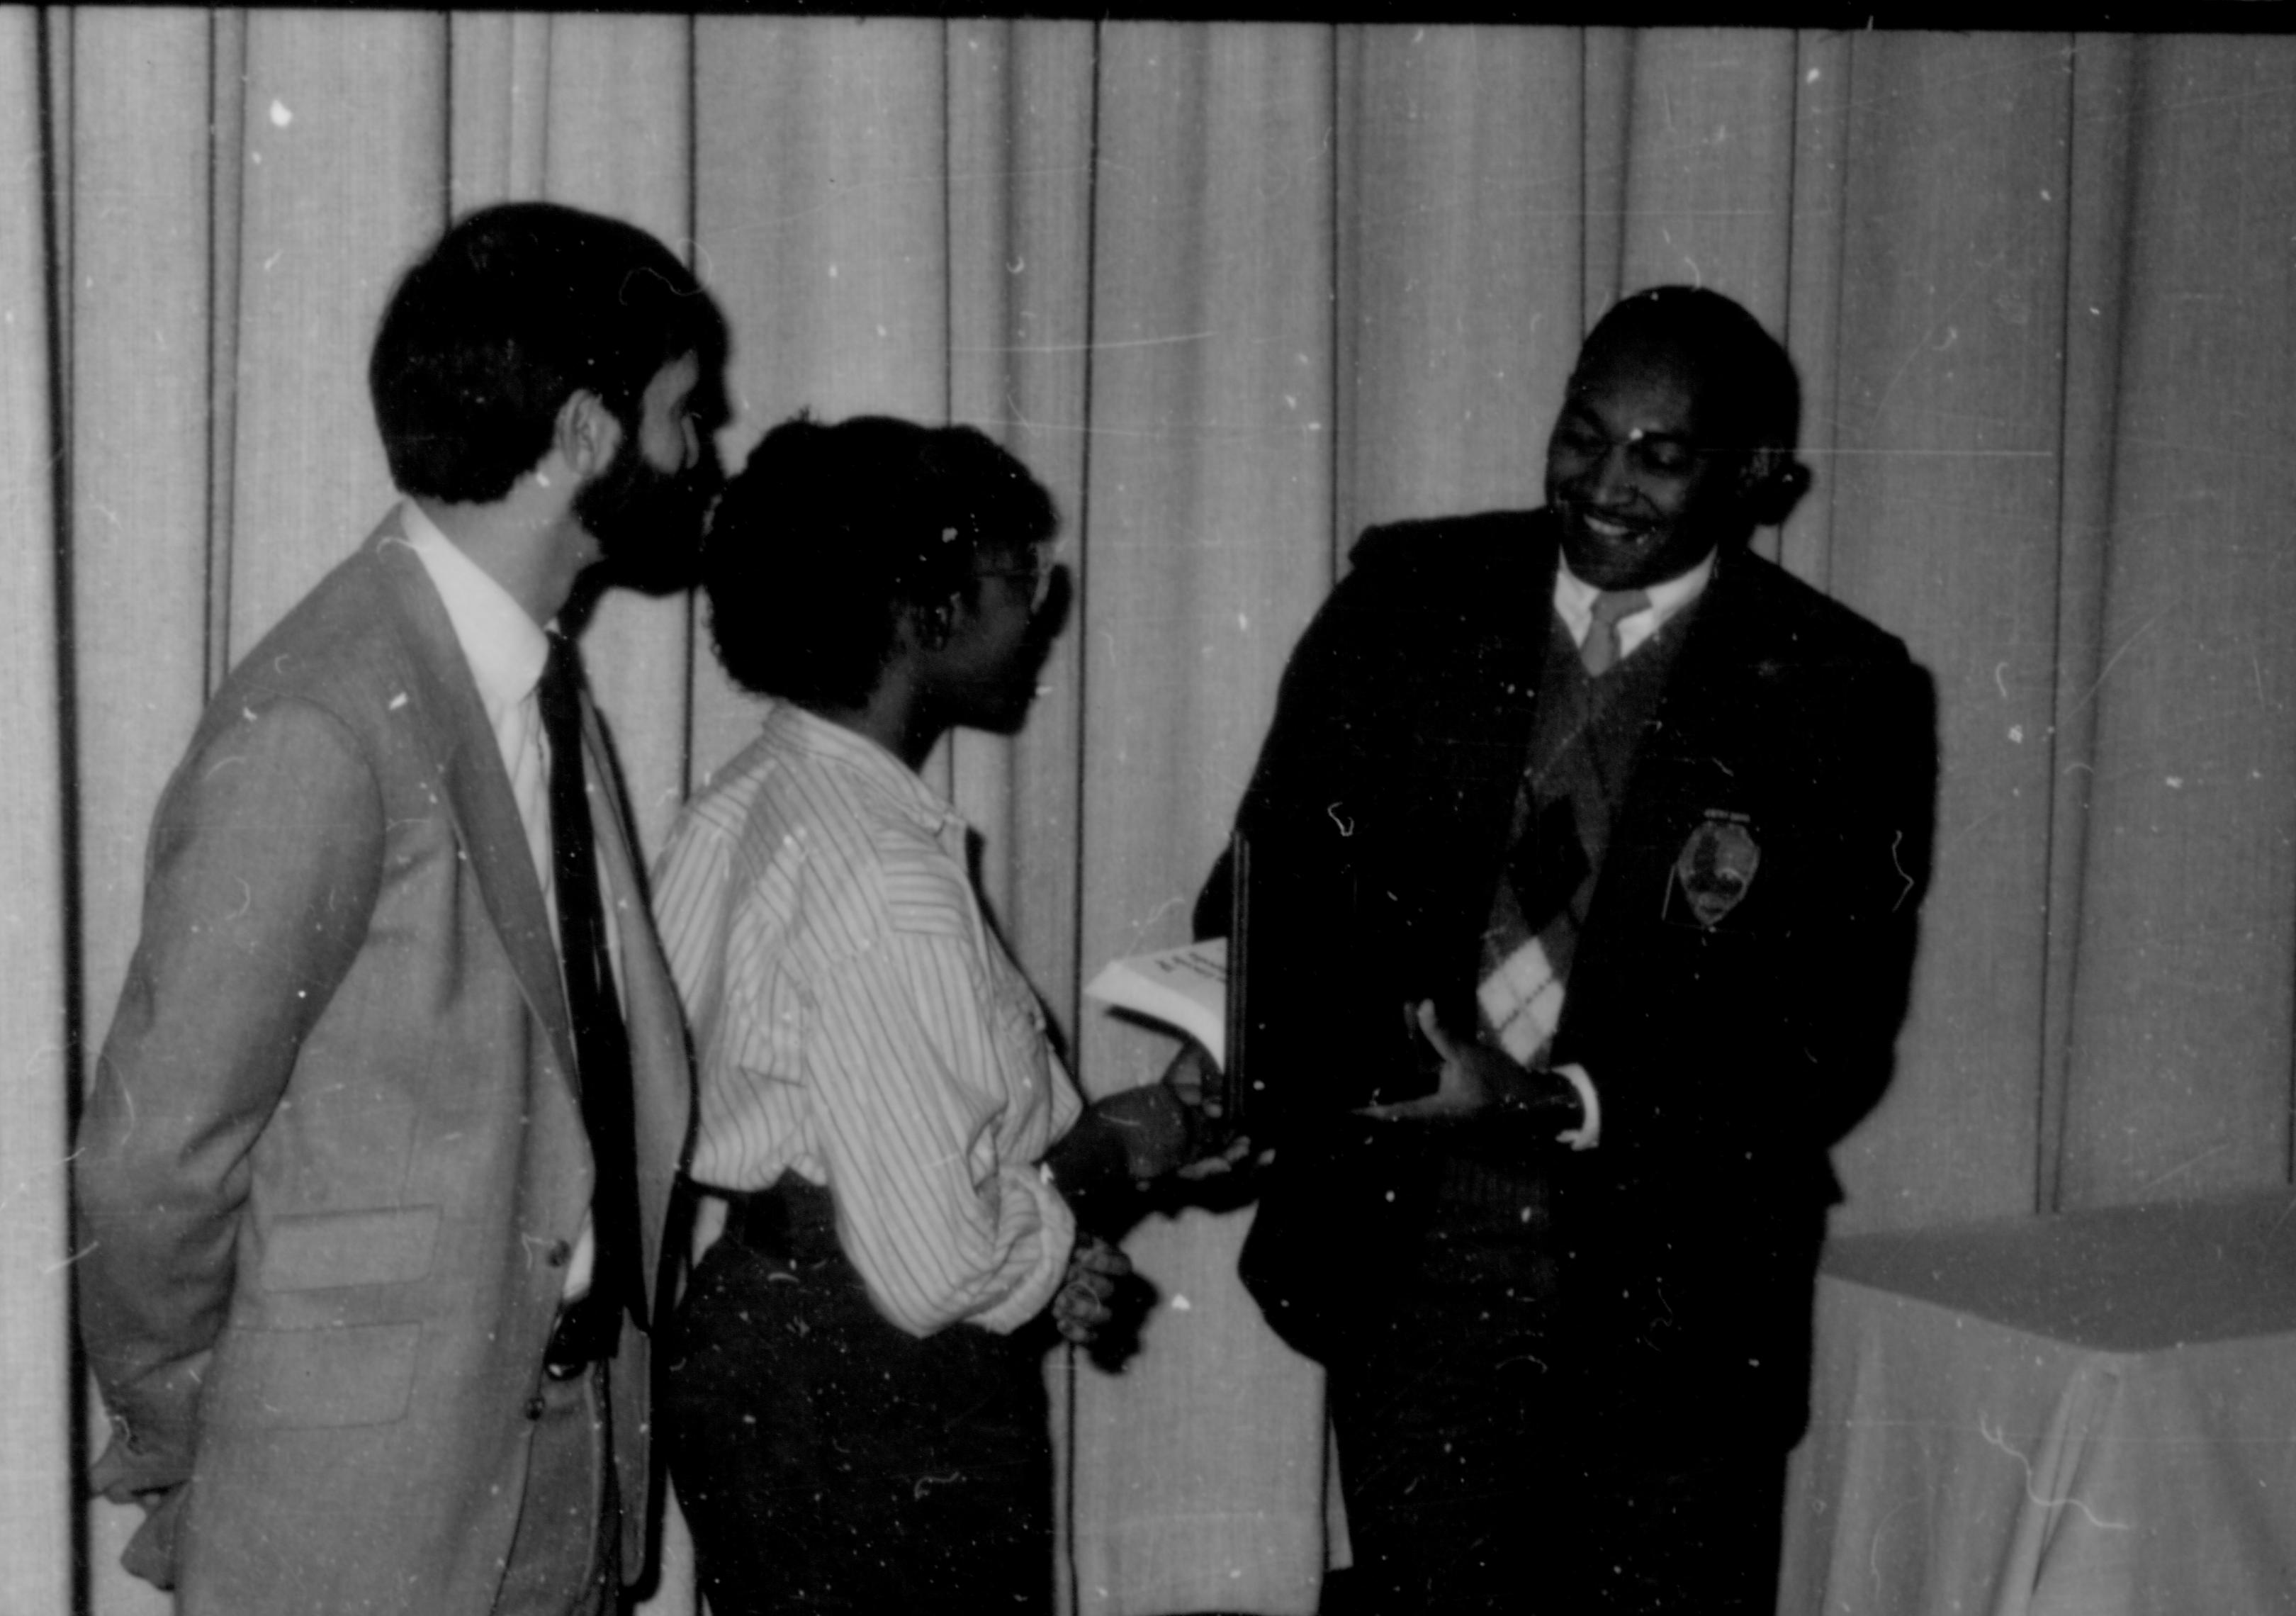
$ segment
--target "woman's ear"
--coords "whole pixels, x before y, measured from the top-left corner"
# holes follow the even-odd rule
[[[901,629],[914,644],[922,649],[938,651],[945,647],[954,631],[961,603],[959,595],[953,593],[931,605],[907,604],[901,609],[899,619]]]

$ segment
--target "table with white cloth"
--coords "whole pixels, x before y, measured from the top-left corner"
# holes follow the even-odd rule
[[[2284,1188],[2232,1198],[2101,1210],[1839,1239],[1829,1249],[1819,1279],[1811,1431],[1793,1457],[1779,1610],[1795,1616],[2233,1616],[2296,1611],[2296,1193]]]

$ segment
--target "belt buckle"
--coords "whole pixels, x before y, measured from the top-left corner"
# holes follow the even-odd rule
[[[554,1325],[553,1332],[545,1346],[543,1367],[545,1377],[557,1382],[574,1380],[590,1368],[597,1357],[586,1338],[592,1333],[586,1328],[588,1311],[583,1305],[588,1299],[585,1297],[562,1308]]]
[[[544,1376],[554,1382],[566,1382],[577,1378],[588,1369],[593,1360],[570,1342],[562,1341],[554,1334],[545,1349],[543,1366]]]

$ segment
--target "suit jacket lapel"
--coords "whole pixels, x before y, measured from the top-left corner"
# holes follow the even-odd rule
[[[1564,1014],[1567,1022],[1635,976],[1614,961],[1632,952],[1643,927],[1657,924],[1684,842],[1710,813],[1733,813],[1751,807],[1747,793],[1767,776],[1749,761],[1749,749],[1759,744],[1762,693],[1752,687],[1764,658],[1775,654],[1774,630],[1755,570],[1725,554],[1684,628],[1686,635],[1644,733],[1578,948]]]
[[[1510,798],[1521,774],[1554,614],[1551,603],[1555,551],[1527,535],[1522,541],[1491,552],[1470,587],[1475,610],[1446,625],[1457,637],[1430,646],[1417,718],[1433,749],[1429,760],[1455,812],[1500,785]],[[1428,782],[1416,782],[1407,789],[1424,795]]]
[[[1749,681],[1770,652],[1765,642],[1775,636],[1767,612],[1757,596],[1760,579],[1740,560],[1726,554],[1718,558],[1716,571],[1685,626],[1686,633],[1644,738],[1644,750],[1706,759],[1721,796],[1731,795],[1732,759],[1760,731],[1750,717],[1760,710]],[[1631,788],[1627,800],[1630,806],[1644,806]]]
[[[1538,692],[1556,619],[1553,601],[1560,551],[1542,528],[1537,539],[1528,538],[1511,558],[1515,563],[1509,577],[1495,584],[1494,594],[1508,603],[1502,634],[1488,652],[1483,682],[1491,691],[1503,732],[1520,740],[1519,751],[1527,753]]]
[[[577,1083],[574,1043],[556,946],[529,844],[494,734],[450,621],[423,565],[406,542],[394,514],[378,531],[367,546],[382,584],[381,594],[410,654],[419,733],[430,750],[447,807],[468,855],[474,879],[530,1008],[546,1030],[570,1087]]]
[[[1551,602],[1557,551],[1542,527],[1534,526],[1517,540],[1491,549],[1470,594],[1476,610],[1456,622],[1462,638],[1431,646],[1416,718],[1424,730],[1421,752],[1429,777],[1398,785],[1428,816],[1404,827],[1410,859],[1437,859],[1434,903],[1423,917],[1427,944],[1441,961],[1431,974],[1435,981],[1473,973],[1476,948],[1506,849],[1505,833],[1527,759],[1538,690],[1554,616]]]

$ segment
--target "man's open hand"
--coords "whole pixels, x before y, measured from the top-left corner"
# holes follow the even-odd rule
[[[1550,1071],[1525,1070],[1504,1053],[1473,1040],[1453,1038],[1439,1022],[1432,1001],[1423,1001],[1406,1011],[1441,1062],[1436,1092],[1409,1100],[1363,1108],[1361,1114],[1389,1121],[1470,1116],[1503,1104],[1509,1110],[1551,1115],[1559,1126],[1569,1128],[1580,1120],[1582,1107],[1577,1090],[1565,1079]]]

